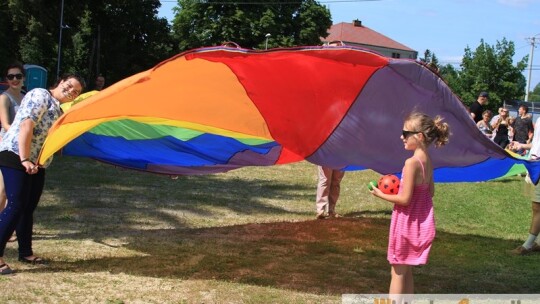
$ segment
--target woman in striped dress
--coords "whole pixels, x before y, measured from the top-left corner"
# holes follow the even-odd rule
[[[426,264],[435,234],[435,224],[432,199],[434,193],[433,168],[427,148],[433,143],[437,147],[445,145],[448,141],[450,133],[448,124],[439,116],[434,119],[422,113],[413,112],[405,120],[401,138],[406,150],[413,151],[413,155],[405,161],[402,173],[400,188],[397,195],[384,194],[377,187],[369,191],[374,195],[394,204],[389,234],[388,254],[387,258],[391,265],[391,272],[390,295],[405,294],[414,294],[413,266]]]

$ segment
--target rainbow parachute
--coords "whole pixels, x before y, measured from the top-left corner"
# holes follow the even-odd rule
[[[404,150],[400,138],[404,117],[414,109],[432,115],[441,114],[450,125],[452,133],[449,146],[432,150],[432,160],[435,167],[435,180],[439,182],[474,181],[489,180],[528,169],[533,180],[537,182],[540,176],[540,163],[522,160],[501,149],[479,131],[461,102],[440,78],[424,65],[412,60],[387,58],[366,50],[347,46],[335,47],[306,47],[257,51],[224,47],[203,48],[181,54],[161,63],[152,69],[127,78],[75,105],[60,118],[52,128],[40,155],[40,164],[62,148],[65,155],[81,156],[132,169],[172,175],[202,174],[222,172],[246,166],[266,166],[307,160],[312,163],[346,170],[372,169],[382,174],[399,172],[411,151]]]

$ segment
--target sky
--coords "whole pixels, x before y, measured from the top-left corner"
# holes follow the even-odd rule
[[[467,45],[473,51],[478,47],[482,39],[488,44],[493,46],[504,38],[515,43],[515,52],[514,61],[518,61],[527,55],[531,55],[531,42],[529,38],[536,37],[530,80],[530,91],[540,82],[540,13],[540,0],[319,0],[318,2],[328,7],[331,13],[333,23],[350,22],[356,19],[361,20],[363,25],[407,46],[419,52],[419,57],[423,57],[424,52],[427,48],[436,55],[441,65],[452,64],[458,68]],[[161,0],[162,6],[158,15],[172,21],[174,14],[172,9],[176,4],[177,0]],[[529,70],[529,60],[526,69],[523,73],[528,80]]]

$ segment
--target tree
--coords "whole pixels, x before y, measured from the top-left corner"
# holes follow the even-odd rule
[[[71,59],[72,65],[78,67],[77,71],[82,75],[86,75],[88,81],[91,82],[99,72],[94,67],[98,68],[94,63],[95,56],[94,55],[95,48],[94,37],[92,21],[92,12],[86,8],[80,15],[80,21],[78,29],[72,36],[72,40],[73,50],[71,51],[69,56],[63,56]]]
[[[534,102],[540,102],[540,83],[538,83],[534,88],[532,92],[529,95],[529,101]]]
[[[7,1],[2,1],[0,4],[0,41],[2,41],[2,47],[0,47],[0,69],[2,69],[2,74],[4,71],[4,67],[5,67],[12,62],[18,60],[18,51],[16,35],[13,31],[13,25],[11,12],[9,9]]]
[[[151,67],[175,53],[169,24],[166,19],[157,17],[160,0],[84,0],[64,2],[62,37],[62,43],[59,47],[61,2],[49,0],[8,0],[6,5],[4,0],[0,5],[0,38],[6,38],[8,47],[2,49],[0,53],[10,59],[0,58],[3,67],[14,59],[43,66],[49,71],[49,84],[56,80],[58,50],[61,48],[60,73],[77,71],[91,81],[98,72],[106,75],[108,83],[114,82]]]
[[[439,68],[439,74],[453,91],[459,96],[459,93],[457,93],[457,89],[459,86],[459,75],[460,71],[459,71],[450,64],[447,64]]]
[[[28,22],[27,33],[19,41],[21,59],[24,63],[35,64],[40,64],[44,58],[49,58],[51,62],[53,57],[54,59],[57,53],[54,48],[53,48],[49,38],[50,34],[42,23],[33,16],[30,16]]]
[[[425,53],[424,51],[424,56],[423,58],[419,58],[419,60],[427,64],[432,64],[438,67],[439,66],[439,62],[437,57],[436,57],[435,53],[433,53],[428,49],[426,49]]]
[[[100,73],[106,76],[108,82],[115,81],[145,70],[170,57],[174,52],[172,38],[170,34],[170,27],[166,19],[157,17],[158,9],[161,5],[159,0],[140,0],[136,1],[114,0],[93,0],[93,7],[88,9],[92,12],[90,24],[92,31],[92,40],[88,41],[87,49],[91,50],[90,55],[94,55],[94,63],[100,62]],[[93,70],[94,77],[98,71]]]
[[[264,2],[253,2],[221,1],[217,2],[196,0],[178,0],[178,4],[172,27],[175,38],[181,51],[205,46],[220,45],[225,42],[232,41],[245,48],[265,49],[266,34],[270,34],[268,41],[269,47],[282,47],[298,45],[320,45],[320,38],[328,36],[327,30],[332,24],[329,10],[314,0],[288,1],[271,0]]]
[[[60,10],[60,5],[59,1],[48,1],[44,0],[40,1],[24,0],[8,0],[9,13],[11,17],[12,23],[11,33],[16,37],[15,45],[17,45],[16,55],[17,59],[25,63],[41,65],[47,69],[49,73],[49,83],[55,80],[58,46],[58,37]],[[81,6],[69,3],[66,7],[66,12],[79,10]]]
[[[461,65],[461,71],[457,72],[457,78],[452,80],[449,84],[456,94],[461,97],[464,102],[469,105],[476,99],[479,92],[486,91],[490,93],[490,103],[489,108],[495,110],[502,105],[504,101],[520,99],[524,96],[526,83],[524,75],[522,73],[527,64],[528,55],[513,65],[513,57],[515,53],[514,43],[503,38],[502,42],[497,41],[496,46],[491,46],[481,40],[480,44],[474,52],[468,47],[465,49],[465,53]]]

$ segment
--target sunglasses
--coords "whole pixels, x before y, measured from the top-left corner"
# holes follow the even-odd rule
[[[421,133],[423,132],[417,131],[412,131],[402,130],[402,135],[404,139],[405,139],[412,135]]]
[[[21,80],[23,78],[23,74],[21,73],[17,73],[19,74],[9,74],[5,77],[9,80],[13,80],[14,78],[18,78],[16,79]]]

